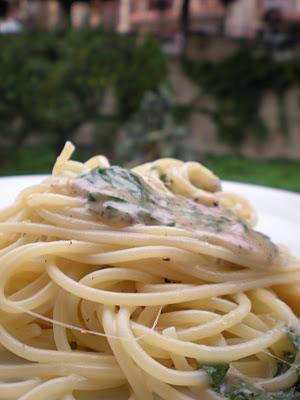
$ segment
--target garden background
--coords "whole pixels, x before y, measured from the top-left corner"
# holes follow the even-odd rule
[[[55,29],[30,29],[16,35],[0,35],[0,175],[8,175],[49,172],[57,155],[66,140],[72,140],[77,147],[76,158],[82,160],[97,153],[105,154],[114,163],[131,165],[161,157],[175,157],[203,162],[222,178],[300,191],[300,47],[297,40],[282,46],[271,46],[258,39],[231,38],[219,33],[212,35],[195,33],[186,35],[182,50],[174,52],[171,46],[154,32],[121,34],[111,28],[83,26],[78,30],[64,23]]]

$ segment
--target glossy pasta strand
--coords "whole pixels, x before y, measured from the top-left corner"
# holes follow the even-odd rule
[[[118,168],[119,176],[105,175],[110,163],[103,155],[94,157],[83,164],[69,159],[75,147],[68,142],[53,169],[53,174],[42,183],[22,192],[14,204],[0,213],[0,359],[8,354],[23,359],[21,364],[7,364],[4,357],[0,364],[0,398],[27,400],[61,399],[77,400],[77,391],[96,393],[109,389],[114,393],[122,389],[126,400],[183,400],[210,399],[215,396],[208,375],[202,368],[203,364],[229,363],[230,368],[223,383],[236,379],[244,381],[249,387],[267,391],[282,391],[293,387],[298,379],[295,366],[299,356],[292,363],[283,355],[296,352],[286,334],[290,329],[299,334],[300,264],[251,228],[257,217],[247,201],[235,195],[221,192],[220,180],[200,163],[163,159],[136,167],[131,171]],[[142,202],[142,223],[118,226],[102,218],[103,205],[107,201],[115,223],[121,223],[114,213],[129,199],[140,197]],[[93,189],[92,197],[78,186],[78,181],[90,176],[98,174],[99,182],[88,182],[85,187]],[[178,220],[159,225],[163,212],[175,215]],[[200,212],[199,225],[185,226],[190,214],[196,219],[195,210]],[[281,375],[275,376],[279,361],[291,367]],[[154,210],[154,224],[146,202],[159,199]],[[281,296],[284,287],[291,287],[285,302]],[[180,221],[180,212],[171,208],[181,204],[184,222]],[[237,234],[247,236],[248,242],[234,242],[242,237]],[[170,209],[163,205],[166,198]],[[122,190],[124,182],[131,184]]]

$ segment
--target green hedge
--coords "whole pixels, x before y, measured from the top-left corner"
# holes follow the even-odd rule
[[[85,28],[81,30],[71,30],[30,32],[16,36],[0,36],[0,143],[7,142],[8,147],[17,149],[31,133],[37,133],[40,143],[51,145],[50,153],[54,156],[68,138],[72,140],[84,122],[94,123],[92,146],[88,150],[91,154],[104,153],[115,161],[137,162],[163,156],[172,156],[190,159],[198,157],[197,150],[188,145],[188,131],[177,126],[178,120],[185,121],[197,105],[180,106],[174,103],[174,97],[165,84],[167,80],[167,57],[162,54],[159,41],[152,36],[141,37],[120,35],[116,33]],[[289,86],[300,84],[300,56],[294,56],[284,59],[278,59],[267,49],[243,43],[235,54],[218,62],[197,61],[183,57],[182,62],[187,75],[205,92],[215,96],[216,108],[212,110],[198,110],[210,114],[217,126],[220,137],[236,146],[242,142],[248,134],[265,137],[268,133],[260,116],[260,104],[266,90],[276,91],[280,102]],[[115,95],[116,105],[112,114],[103,111],[103,103],[109,88]],[[7,146],[0,146],[0,164],[3,171],[6,166],[11,171],[10,157],[13,152],[8,151]],[[283,111],[279,116],[283,131],[287,131],[285,116]],[[31,156],[29,151],[25,158],[29,166]]]
[[[153,37],[149,36],[142,39],[134,37],[122,36],[112,32],[105,32],[86,28],[80,31],[72,30],[49,32],[44,31],[27,33],[22,35],[0,37],[0,134],[12,147],[21,144],[30,133],[35,132],[44,137],[43,141],[49,142],[59,150],[66,139],[71,139],[78,128],[86,121],[96,123],[95,140],[98,147],[104,147],[108,153],[112,150],[116,128],[136,111],[145,92],[156,89],[166,78],[166,61],[160,50],[159,42]],[[108,88],[113,89],[117,97],[117,107],[113,115],[103,115],[102,108],[104,96]]]
[[[220,61],[193,60],[185,56],[182,59],[182,65],[187,75],[201,88],[203,92],[213,96],[216,101],[216,107],[211,110],[199,110],[210,115],[216,126],[220,138],[235,147],[243,143],[247,135],[265,139],[269,132],[260,114],[262,99],[267,91],[271,91],[276,94],[279,104],[279,110],[278,120],[282,133],[288,134],[288,128],[283,101],[286,91],[292,86],[300,85],[300,57],[291,50],[288,54],[273,51],[256,43],[241,42],[238,50],[233,54]]]

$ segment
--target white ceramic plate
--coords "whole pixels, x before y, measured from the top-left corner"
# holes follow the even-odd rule
[[[258,225],[257,229],[271,237],[274,242],[288,245],[295,255],[300,256],[300,194],[281,190],[277,190],[260,186],[229,182],[224,182],[223,186],[223,190],[241,195],[247,199],[252,204],[258,215]],[[31,185],[37,184],[46,176],[38,175],[33,175],[29,176],[21,176],[0,178],[0,208],[10,204],[21,190]]]

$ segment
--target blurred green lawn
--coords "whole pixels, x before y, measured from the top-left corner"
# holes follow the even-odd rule
[[[201,159],[205,165],[214,171],[216,175],[223,179],[235,181],[251,183],[300,192],[300,162],[283,160],[262,161],[245,159],[237,156],[205,156]],[[0,176],[10,175],[44,173],[50,172],[56,157],[54,151],[47,146],[36,146],[20,149],[12,153],[8,157],[1,157]],[[89,157],[89,152],[83,149],[78,149],[75,154],[75,158],[82,161]]]
[[[216,175],[223,179],[268,186],[300,192],[300,162],[284,160],[271,160],[267,161],[257,160],[250,160],[235,156],[224,156],[220,157],[208,156],[203,160],[207,167],[213,170]]]

